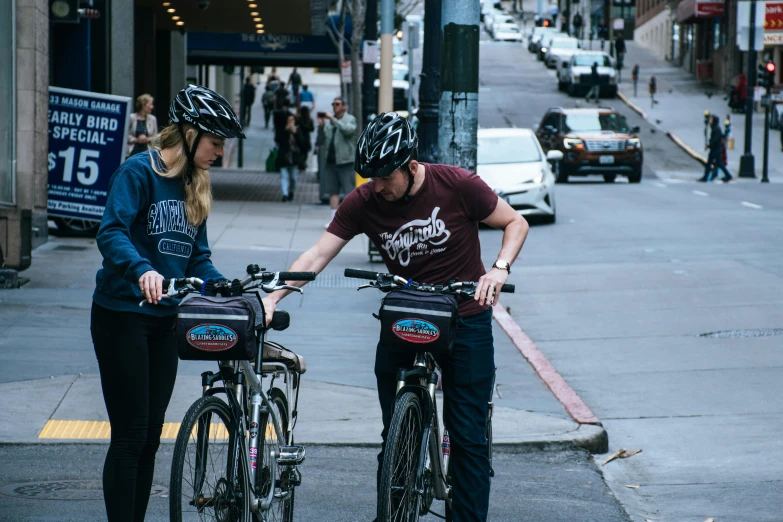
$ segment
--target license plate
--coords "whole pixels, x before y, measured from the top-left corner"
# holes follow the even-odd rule
[[[614,164],[615,160],[616,159],[612,156],[604,155],[606,156],[600,156],[599,161],[600,164]]]

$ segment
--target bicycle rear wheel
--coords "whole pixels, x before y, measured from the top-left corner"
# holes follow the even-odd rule
[[[241,449],[229,407],[223,400],[213,396],[204,396],[197,400],[189,409],[180,427],[173,455],[170,490],[170,517],[173,522],[206,521],[231,522],[248,522],[251,518],[248,478],[246,472],[246,459]]]
[[[396,400],[387,438],[381,472],[381,481],[378,502],[378,522],[414,522],[419,520],[419,497],[415,490],[415,482],[423,430],[423,423],[419,398],[413,392],[406,392],[399,396]]]
[[[268,495],[270,488],[274,488],[275,498],[269,509],[264,515],[266,522],[292,522],[294,507],[294,490],[298,477],[298,471],[292,466],[277,466],[275,476],[271,477],[271,461],[270,452],[288,444],[288,440],[279,440],[270,413],[262,414],[259,425],[259,433],[263,435],[258,447],[259,455],[258,460],[259,464],[256,475],[256,485],[259,498],[264,498]],[[285,395],[279,389],[272,389],[270,401],[276,416],[279,420],[283,438],[287,437],[288,405]]]

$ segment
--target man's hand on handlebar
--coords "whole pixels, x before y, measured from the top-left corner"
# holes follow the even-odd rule
[[[272,297],[268,295],[262,299],[265,315],[265,324],[267,325],[271,324],[272,319],[274,313],[276,309],[276,302],[272,298]]]
[[[139,280],[139,286],[142,294],[148,303],[157,304],[162,299],[163,293],[163,283],[164,277],[160,274],[153,270],[143,273]]]
[[[498,294],[508,278],[509,275],[507,271],[493,268],[480,278],[476,287],[474,299],[479,301],[482,306],[486,304],[493,305],[497,300]]]

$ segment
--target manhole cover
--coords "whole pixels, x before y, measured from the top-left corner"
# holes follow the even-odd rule
[[[0,494],[11,497],[46,500],[103,500],[102,482],[98,480],[63,480],[59,481],[33,482],[7,485],[0,487]],[[152,487],[151,496],[157,496],[167,493],[167,488],[153,484]]]
[[[743,329],[741,330],[732,330],[716,332],[701,334],[700,337],[714,338],[719,339],[746,338],[763,337],[783,335],[783,329]]]

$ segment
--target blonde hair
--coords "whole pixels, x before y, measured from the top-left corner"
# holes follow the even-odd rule
[[[149,94],[143,94],[136,98],[135,107],[137,113],[141,111],[147,104],[154,101],[154,98]]]
[[[194,226],[200,226],[207,217],[210,211],[212,202],[212,196],[209,171],[194,166],[192,174],[192,182],[184,185],[184,178],[188,165],[188,160],[181,135],[176,124],[167,126],[152,142],[153,147],[159,151],[165,149],[173,149],[176,153],[173,159],[164,171],[151,154],[152,169],[159,175],[166,178],[183,178],[185,194],[185,206],[188,222]],[[198,131],[193,125],[183,125],[188,147],[192,147],[197,135]],[[207,137],[202,135],[202,140]]]

